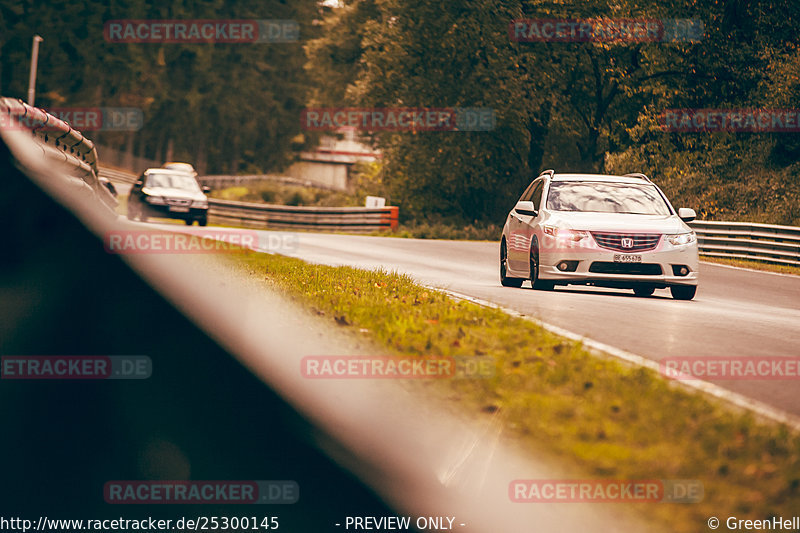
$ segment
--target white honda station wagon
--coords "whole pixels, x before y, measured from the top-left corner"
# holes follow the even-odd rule
[[[500,247],[500,280],[504,287],[521,287],[524,280],[530,280],[533,289],[551,290],[557,285],[577,284],[632,289],[637,296],[651,296],[656,289],[669,288],[674,299],[691,300],[695,295],[698,282],[698,252],[696,235],[686,223],[696,218],[695,210],[684,208],[675,210],[662,191],[643,174],[628,174],[621,176],[586,174],[555,174],[553,170],[546,170],[530,184],[508,216],[503,229]]]

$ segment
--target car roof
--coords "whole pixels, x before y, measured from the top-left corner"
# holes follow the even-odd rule
[[[645,179],[637,177],[625,176],[594,174],[568,174],[554,174],[551,179],[551,181],[563,182],[576,182],[580,181],[585,182],[609,182],[646,185],[652,184],[651,182]]]

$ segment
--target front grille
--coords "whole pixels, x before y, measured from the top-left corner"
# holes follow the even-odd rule
[[[171,206],[188,206],[193,202],[189,199],[183,199],[167,198],[166,203]]]
[[[595,273],[614,274],[637,275],[662,275],[662,270],[660,264],[642,263],[626,263],[604,262],[594,262],[590,265],[589,272]]]
[[[592,232],[592,236],[600,247],[616,251],[625,252],[642,252],[652,250],[657,246],[661,238],[661,234],[626,234],[608,233]],[[627,247],[623,246],[623,239],[626,243],[631,245]]]

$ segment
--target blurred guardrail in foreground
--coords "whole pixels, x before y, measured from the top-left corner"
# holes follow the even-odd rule
[[[689,224],[697,234],[700,253],[707,256],[744,259],[781,264],[800,266],[800,227],[785,226],[740,222],[708,221],[694,221]]]
[[[115,197],[104,181],[100,179],[98,171],[98,155],[94,144],[80,132],[72,128],[69,124],[39,108],[32,107],[20,100],[0,96],[0,127],[5,131],[20,131],[31,135],[38,141],[37,145],[42,149],[43,155],[47,160],[65,164],[71,168],[72,185],[87,189],[112,210],[118,205]]]

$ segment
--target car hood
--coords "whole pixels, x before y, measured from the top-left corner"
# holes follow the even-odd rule
[[[567,212],[551,212],[545,224],[578,230],[618,232],[634,233],[638,232],[647,233],[659,233],[666,234],[687,232],[691,229],[678,217],[674,215],[647,215],[608,213]]]
[[[207,200],[205,194],[199,191],[196,192],[173,188],[151,187],[146,187],[142,189],[143,193],[150,196],[157,196],[180,199],[201,200]]]

